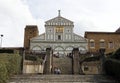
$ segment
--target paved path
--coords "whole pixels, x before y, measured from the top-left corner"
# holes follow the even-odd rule
[[[110,77],[106,76],[98,75],[19,75],[15,76],[11,77],[11,78],[8,83],[120,83]]]

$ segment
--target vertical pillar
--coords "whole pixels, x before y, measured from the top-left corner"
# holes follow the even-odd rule
[[[26,73],[25,62],[25,49],[23,47],[23,51],[22,60],[22,72],[23,74]]]
[[[46,51],[46,57],[47,55],[46,60],[46,66],[45,71],[46,69],[45,74],[51,74],[52,62],[52,52],[51,48],[47,48]]]
[[[74,48],[73,51],[73,74],[79,74],[80,70],[79,72],[80,67],[79,60],[79,49],[78,48]]]
[[[100,57],[101,66],[100,71],[101,69],[100,73],[102,74],[105,74],[104,68],[105,56],[105,49],[99,49]]]

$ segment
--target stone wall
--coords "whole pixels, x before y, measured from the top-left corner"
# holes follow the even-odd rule
[[[38,73],[43,74],[44,65],[40,63],[37,63],[33,61],[24,61],[23,68],[23,73],[26,74],[34,74]]]
[[[92,61],[88,62],[83,62],[81,65],[82,70],[84,74],[100,74],[100,62],[98,61]]]
[[[120,82],[114,79],[110,79],[112,78],[108,76],[98,75],[17,75],[12,77],[11,77],[8,83],[118,83]]]

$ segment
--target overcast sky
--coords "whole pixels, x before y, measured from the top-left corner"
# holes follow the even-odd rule
[[[44,33],[44,22],[48,20],[57,16],[58,16],[58,10],[61,10],[61,16],[66,18],[74,22],[74,32],[84,37],[84,32],[87,31],[96,31],[113,32],[117,30],[115,29],[118,29],[120,25],[120,0],[0,0],[0,34],[1,34],[5,35],[2,38],[2,47],[21,47],[23,46],[24,38],[24,29],[26,25],[38,25],[39,30],[39,34]]]

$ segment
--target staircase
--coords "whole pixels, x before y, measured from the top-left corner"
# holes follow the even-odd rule
[[[53,57],[53,68],[57,67],[58,68],[61,70],[61,74],[72,74],[72,59],[68,57],[64,56],[62,57],[58,57],[60,58]]]
[[[111,77],[99,75],[18,75],[11,77],[11,78],[8,83],[119,83],[119,82],[111,78]]]

